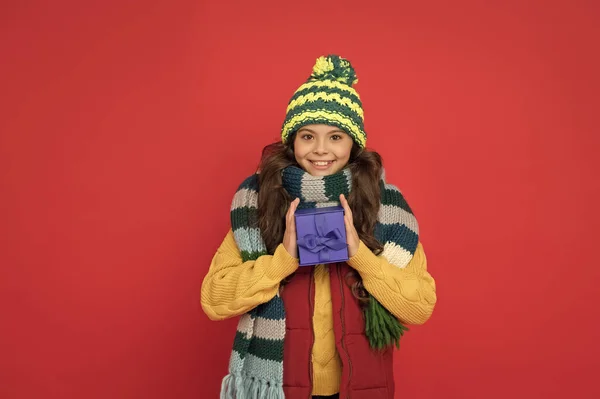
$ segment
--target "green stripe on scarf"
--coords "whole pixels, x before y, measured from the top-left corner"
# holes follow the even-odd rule
[[[239,353],[242,359],[247,354],[251,354],[266,360],[269,360],[283,362],[283,349],[284,341],[280,340],[272,340],[256,337],[252,337],[252,339],[247,339],[244,334],[238,331],[235,338],[233,349]]]
[[[266,251],[259,252],[255,252],[241,251],[242,260],[245,262],[246,261],[259,259],[257,258],[264,255],[268,255]]]
[[[231,216],[230,214],[231,222],[231,226],[234,231],[241,227],[245,227],[250,225],[250,220],[257,220],[257,208],[243,207],[242,208],[238,208],[231,210]]]

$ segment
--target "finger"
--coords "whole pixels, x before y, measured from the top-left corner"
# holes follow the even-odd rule
[[[290,226],[294,226],[295,222],[295,218],[294,215],[296,210],[299,203],[299,199],[297,197],[295,200],[291,202],[286,216],[287,222]]]
[[[292,218],[292,220],[297,209],[299,203],[299,199],[296,198],[295,200],[291,202],[290,207],[290,211]]]
[[[345,212],[344,217],[350,219],[348,220],[353,221],[353,217],[351,209],[349,206],[348,202],[345,197],[344,194],[341,194],[340,197],[340,201]]]
[[[352,230],[352,224],[348,218],[344,217],[344,220],[345,228],[348,235]]]
[[[350,212],[349,214],[344,215],[344,221],[346,229],[347,233],[352,235],[355,230],[356,232],[355,228],[353,218]]]
[[[291,202],[290,201],[290,205],[288,209],[287,215],[293,215],[297,206],[299,200],[297,198]]]
[[[340,194],[340,202],[345,211],[350,211],[349,205],[344,195],[345,194]]]
[[[344,214],[344,221],[346,229],[347,232],[351,231],[351,228],[354,228],[353,223],[351,212],[347,211],[345,211]]]
[[[341,194],[340,197],[342,205],[346,211],[351,212],[351,210],[348,202],[344,194]]]
[[[297,257],[296,251],[295,247],[297,238],[295,237],[297,236],[295,224],[295,212],[297,208],[299,203],[299,199],[297,198],[291,203],[290,207],[291,211],[289,226],[289,235],[292,245],[294,253],[293,257],[294,256]]]
[[[290,205],[286,214],[286,225],[289,226],[293,218],[293,207],[294,206]]]

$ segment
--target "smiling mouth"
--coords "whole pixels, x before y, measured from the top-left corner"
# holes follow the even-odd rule
[[[334,161],[309,161],[312,165],[323,167],[331,165]]]

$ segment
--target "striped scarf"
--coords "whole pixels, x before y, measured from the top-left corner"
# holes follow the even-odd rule
[[[223,380],[220,399],[284,399],[283,384],[283,352],[286,326],[284,305],[280,296],[276,295],[273,299],[242,315],[239,321],[230,360],[229,373]],[[374,234],[376,239],[384,245],[381,255],[397,267],[406,267],[414,255],[418,242],[418,224],[410,208],[401,193],[395,186],[387,184],[382,176],[380,183],[381,203]],[[300,198],[299,208],[313,208],[339,205],[339,194],[348,195],[352,188],[352,176],[348,167],[337,174],[321,177],[312,176],[298,167],[291,166],[284,169],[282,173],[283,186],[292,198]],[[258,174],[253,174],[242,183],[235,194],[231,208],[231,221],[233,233],[243,261],[255,260],[268,253],[258,226],[257,210],[258,188]],[[400,338],[406,328],[379,303],[374,297],[370,296],[369,305],[365,310],[366,334],[373,349],[381,349],[394,343],[398,346]]]

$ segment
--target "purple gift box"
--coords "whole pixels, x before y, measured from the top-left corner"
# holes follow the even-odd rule
[[[344,218],[344,209],[340,206],[296,210],[295,216],[299,261],[299,266],[305,266],[332,263],[345,261],[349,259]]]

